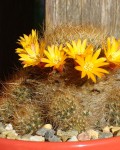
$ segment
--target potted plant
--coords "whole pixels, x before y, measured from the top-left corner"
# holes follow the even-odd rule
[[[16,133],[22,136],[29,133],[33,134],[46,123],[50,123],[58,134],[58,130],[66,132],[76,130],[79,134],[92,129],[99,130],[100,133],[104,127],[108,126],[110,131],[114,127],[119,127],[120,121],[120,100],[119,87],[120,81],[119,69],[120,61],[120,41],[113,37],[109,37],[105,32],[92,27],[88,27],[66,25],[57,27],[50,33],[45,32],[43,38],[39,38],[37,30],[32,30],[32,33],[19,38],[18,42],[20,47],[16,49],[16,52],[19,56],[24,69],[20,70],[19,73],[10,80],[6,82],[6,87],[0,101],[0,119],[3,124],[9,123],[12,124]],[[43,142],[39,143],[4,139],[0,139],[0,143],[4,150],[6,150],[11,147],[12,150],[17,149],[44,149],[46,150],[51,147],[51,149],[84,149],[89,150],[94,148],[96,149],[111,149],[109,148],[119,149],[119,137],[116,137],[108,139],[103,139],[81,142],[67,142],[66,137],[62,138],[62,142]],[[4,137],[10,138],[8,134]],[[80,137],[78,137],[78,141],[80,141]],[[19,139],[18,137],[13,139]]]

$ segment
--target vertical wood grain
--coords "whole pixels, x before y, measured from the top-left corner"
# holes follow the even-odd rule
[[[56,0],[56,16],[57,20],[56,18],[57,22],[56,20],[57,24],[56,22],[57,26],[59,24],[66,23],[66,0]]]
[[[89,13],[91,14],[89,14],[90,16],[90,23],[94,25],[98,25],[97,26],[101,25],[101,5],[100,4],[101,0],[91,0],[91,5]]]
[[[115,25],[114,30],[115,36],[120,38],[120,0],[115,0],[116,2],[116,12]]]
[[[73,7],[73,0],[66,0],[66,18],[68,23],[72,22],[74,16]]]
[[[82,21],[82,9],[81,9],[82,7],[81,3],[82,4],[81,0],[73,0],[72,11],[72,17],[73,15],[72,19],[73,17],[72,21],[76,24],[80,24]]]
[[[119,14],[116,14],[116,9],[117,5],[116,4],[117,0],[102,0],[101,3],[102,10],[101,13],[102,18],[101,19],[101,25],[107,27],[108,31],[111,31],[109,32],[114,33],[115,29],[114,30],[115,26],[114,28],[115,24],[116,16],[117,15]]]
[[[80,4],[82,5],[81,8],[82,9],[81,12],[82,10],[81,17],[82,15],[82,20],[81,24],[90,24],[90,14],[91,4],[91,0],[81,0],[82,3]]]
[[[45,3],[45,22],[46,30],[48,31],[49,30],[54,26],[56,26],[56,20],[57,22],[56,15],[56,0],[46,0]]]

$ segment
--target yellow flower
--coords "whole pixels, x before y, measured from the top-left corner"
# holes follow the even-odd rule
[[[58,46],[60,47],[53,45],[51,46],[48,46],[48,49],[44,51],[44,53],[46,57],[47,58],[42,58],[42,62],[46,63],[45,67],[54,67],[52,68],[56,69],[60,71],[65,63],[65,59],[67,58],[65,52],[64,53],[62,45]]]
[[[21,48],[17,48],[16,51],[20,57],[19,61],[20,59],[22,62],[23,65],[24,63],[24,67],[39,65],[40,65],[41,59],[43,55],[43,52],[45,48],[45,44],[44,40],[40,40],[42,41],[39,43],[38,38],[38,33],[37,35],[36,30],[32,30],[32,32],[29,36],[25,35],[23,36],[25,37],[20,37],[19,41],[18,39],[19,42],[18,43],[23,47]]]
[[[106,57],[105,59],[104,57],[98,58],[100,54],[101,50],[99,50],[101,49],[97,50],[94,54],[92,53],[88,55],[87,54],[85,58],[78,56],[76,60],[76,61],[78,64],[79,65],[75,67],[75,69],[81,71],[81,78],[83,78],[87,75],[89,80],[90,77],[95,84],[96,81],[96,77],[94,76],[99,76],[97,77],[101,78],[105,72],[106,73],[108,74],[108,71],[104,70],[106,69],[100,68],[106,65],[108,65],[108,63],[104,61],[106,61]]]
[[[64,50],[69,56],[71,58],[75,59],[77,55],[78,57],[78,55],[81,56],[85,56],[87,54],[92,52],[93,51],[93,47],[92,46],[88,46],[86,49],[87,44],[87,40],[86,39],[82,42],[81,42],[80,38],[77,42],[73,41],[72,40],[72,45],[68,43],[66,43],[67,47],[68,48],[64,48]]]
[[[113,36],[112,38],[108,38],[107,41],[107,47],[108,48],[104,47],[104,52],[108,62],[118,65],[120,65],[120,44],[119,40],[117,41]]]

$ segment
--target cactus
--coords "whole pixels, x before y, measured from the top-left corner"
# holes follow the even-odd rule
[[[108,125],[115,126],[120,126],[120,111],[119,107],[120,109],[120,104],[119,100],[117,100],[115,99],[114,101],[110,102],[110,103],[105,105],[106,110],[105,113],[105,118],[107,122]]]
[[[120,91],[119,93],[120,89],[120,80],[116,77],[119,77],[119,73],[115,73],[117,74],[114,74],[114,79],[115,79],[114,83],[112,79],[112,82],[109,83],[111,83],[111,87],[114,89],[111,89],[111,90],[108,97],[107,96],[107,101],[105,105],[105,119],[108,125],[115,126],[120,126]]]
[[[39,59],[39,52],[30,50],[28,54],[27,47],[28,45],[30,49],[30,43],[23,49],[17,49],[20,56],[20,52],[24,54],[22,58],[24,65],[24,67],[28,67],[21,72],[15,77],[11,80],[4,83],[5,89],[0,99],[0,120],[6,123],[12,123],[17,132],[21,134],[25,134],[30,132],[34,132],[45,123],[50,123],[56,128],[60,128],[64,130],[68,130],[73,129],[80,131],[90,128],[98,128],[103,127],[107,125],[120,125],[120,110],[119,112],[120,100],[119,102],[120,95],[118,91],[120,90],[119,69],[116,71],[110,71],[110,75],[105,75],[102,73],[97,72],[98,77],[102,77],[94,84],[91,80],[87,80],[88,77],[80,78],[80,72],[74,69],[75,66],[75,62],[73,59],[69,59],[65,60],[66,64],[63,68],[63,72],[60,73],[50,68],[45,68]],[[84,39],[88,39],[88,44],[92,44],[95,45],[95,49],[102,46],[100,45],[105,42],[107,34],[95,28],[76,26],[65,25],[54,28],[56,29],[50,33],[45,33],[45,40],[46,46],[54,44],[60,45],[62,43],[64,47],[66,42],[70,42],[71,40]],[[33,36],[27,37],[32,41],[33,39],[32,48],[35,49],[34,44],[38,45],[39,44],[37,40],[34,40],[37,31],[32,31]],[[100,50],[95,53],[94,60],[99,61],[96,57],[100,54]],[[50,62],[48,61],[54,57],[50,57],[45,61]],[[32,65],[33,67],[29,67],[32,60],[33,61]],[[19,42],[24,45],[23,39],[21,37],[22,42]],[[46,50],[47,57],[52,54],[50,53],[48,54]],[[26,61],[24,56],[28,56]],[[105,64],[104,60],[101,64]],[[42,52],[43,52],[43,49],[40,47]],[[78,60],[76,63],[80,63]],[[44,54],[42,53],[41,58]],[[34,55],[34,57],[30,56]],[[101,66],[100,64],[97,66]],[[89,78],[89,71],[88,76]]]
[[[32,68],[32,69],[26,71],[26,77],[22,79],[16,79],[11,87],[10,82],[8,87],[9,91],[4,92],[4,96],[0,100],[0,119],[5,123],[12,123],[14,127],[18,133],[23,134],[30,132],[30,129],[34,133],[37,129],[45,123],[51,123],[56,128],[60,128],[64,130],[68,130],[73,129],[80,131],[90,128],[98,128],[103,127],[107,125],[120,125],[119,112],[120,101],[119,100],[120,95],[118,91],[120,90],[119,87],[120,83],[118,78],[119,76],[119,72],[115,72],[103,78],[98,80],[96,84],[91,83],[91,81],[86,81],[86,79],[82,79],[78,80],[79,73],[75,70],[74,71],[68,65],[62,74],[55,72],[51,72],[51,70],[47,69]]]
[[[35,98],[37,99],[34,99],[35,95],[34,92],[35,84],[32,88],[32,84],[28,85],[26,80],[30,77],[27,76],[27,70],[26,73],[24,71],[24,75],[22,72],[22,78],[21,75],[21,71],[19,75],[19,76],[14,77],[13,79],[6,83],[6,86],[2,96],[1,95],[0,104],[0,120],[5,123],[11,123],[16,130],[19,134],[25,134],[31,132],[35,132],[38,128],[44,124],[43,113],[42,109],[39,104],[37,100],[39,99]]]
[[[81,104],[80,105],[80,101],[75,94],[70,91],[68,90],[70,89],[64,89],[66,90],[61,89],[61,91],[59,90],[55,92],[54,97],[51,101],[48,106],[48,112],[47,117],[49,121],[53,124],[53,126],[61,129],[65,131],[65,130],[69,130],[73,129],[79,131],[79,132],[83,130],[84,130],[85,126],[85,119],[83,110],[84,110]]]
[[[120,104],[120,96],[119,92],[120,88],[120,82],[118,78],[119,78],[120,72],[118,71],[112,71],[111,74],[101,79],[95,84],[88,83],[83,85],[82,87],[81,94],[81,100],[83,101],[83,105],[85,109],[84,112],[85,110],[88,114],[86,119],[88,124],[86,124],[86,129],[91,128],[101,128],[107,126],[111,126],[111,125],[115,126],[119,126],[120,124],[120,112],[119,108]]]
[[[50,45],[54,44],[56,45],[65,44],[67,42],[71,42],[72,40],[76,40],[75,41],[79,39],[83,40],[86,39],[88,40],[88,44],[92,44],[93,45],[97,48],[101,46],[106,43],[107,35],[108,37],[108,32],[106,30],[99,27],[90,26],[74,25],[75,26],[68,24],[64,25],[60,25],[56,27],[54,28],[56,29],[50,29],[51,32],[45,32],[44,34],[46,43],[48,44],[46,45]]]

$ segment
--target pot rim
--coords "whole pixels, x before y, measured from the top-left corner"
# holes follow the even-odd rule
[[[113,137],[111,138],[101,139],[85,141],[69,142],[42,142],[28,141],[16,140],[10,139],[0,138],[0,147],[4,149],[5,150],[18,150],[15,148],[19,147],[19,150],[50,150],[66,150],[70,149],[71,150],[76,149],[93,150],[94,147],[95,149],[96,150],[119,150],[120,148],[120,137]]]

